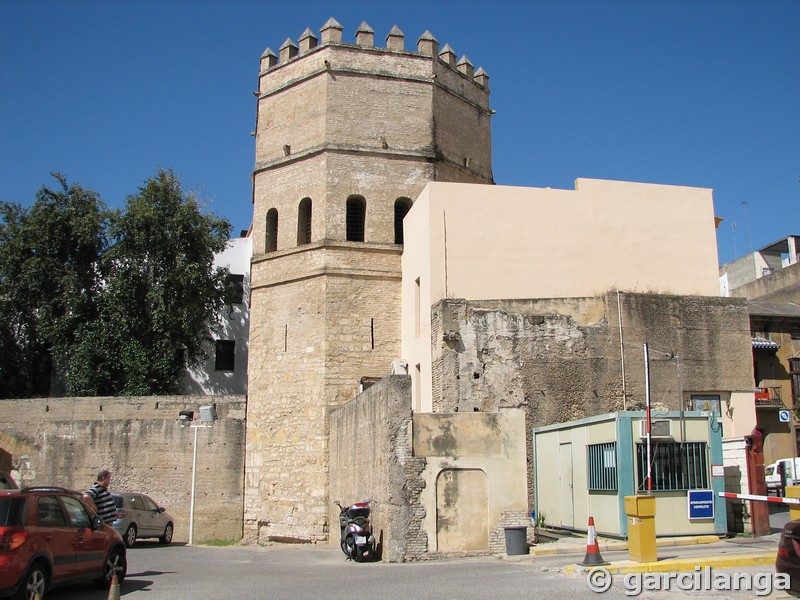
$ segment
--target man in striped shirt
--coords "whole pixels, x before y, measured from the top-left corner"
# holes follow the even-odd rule
[[[94,506],[97,513],[105,523],[110,524],[116,519],[116,507],[114,499],[108,489],[111,479],[111,471],[104,469],[98,473],[97,480],[91,488],[86,491],[84,498],[90,506]]]

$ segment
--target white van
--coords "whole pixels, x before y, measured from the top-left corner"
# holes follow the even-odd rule
[[[778,470],[778,466],[781,462],[784,467],[786,485],[796,485],[800,484],[800,457],[790,458],[781,459],[769,465],[765,469],[765,476],[768,493],[773,490],[780,496],[784,495],[781,487],[781,478]]]

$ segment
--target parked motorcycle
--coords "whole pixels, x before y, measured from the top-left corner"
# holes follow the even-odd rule
[[[371,501],[357,502],[344,508],[338,500],[333,503],[340,508],[339,520],[340,524],[340,545],[342,550],[347,557],[358,562],[368,559],[375,558],[376,550],[376,545],[370,521],[371,507]]]

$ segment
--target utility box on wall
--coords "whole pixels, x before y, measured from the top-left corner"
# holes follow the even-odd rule
[[[628,537],[625,497],[648,493],[648,487],[656,500],[655,527],[657,536],[723,534],[728,532],[724,499],[717,494],[725,490],[722,463],[722,431],[715,418],[696,412],[660,412],[650,418],[650,453],[647,448],[647,414],[642,411],[627,411],[600,415],[576,421],[535,428],[533,432],[533,471],[535,512],[549,526],[586,531],[589,517],[594,517],[597,532],[605,535]],[[699,519],[689,511],[689,490],[708,490],[713,495],[714,509],[710,515]],[[648,455],[650,482],[648,486]]]

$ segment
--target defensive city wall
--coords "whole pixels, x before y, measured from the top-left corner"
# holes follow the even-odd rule
[[[188,541],[195,439],[197,443],[195,494],[194,541],[238,540],[242,537],[245,396],[162,396],[145,397],[47,398],[0,400],[2,419],[0,449],[9,453],[20,486],[53,485],[82,491],[91,485],[100,469],[107,468],[114,472],[110,490],[146,493],[175,518],[175,541]],[[200,426],[199,406],[215,406],[217,418],[210,426]],[[194,421],[180,421],[180,411],[193,411]]]

